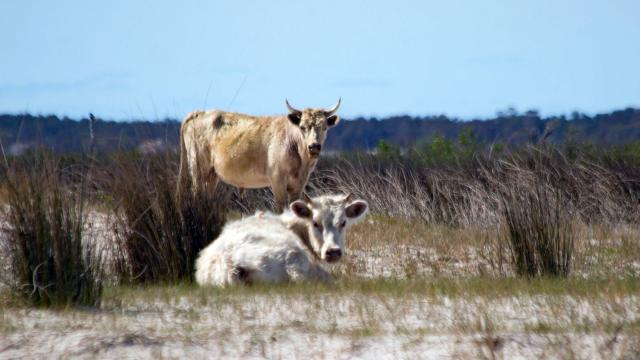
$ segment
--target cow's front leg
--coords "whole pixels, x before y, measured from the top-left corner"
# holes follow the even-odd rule
[[[289,202],[293,202],[293,201],[301,199],[302,192],[303,190],[303,186],[292,186],[294,187],[289,187],[288,186],[287,191],[289,198]]]
[[[276,207],[275,211],[278,213],[282,213],[287,205],[287,190],[286,179],[281,178],[277,178],[277,180],[272,180],[272,189],[274,197],[276,203]]]

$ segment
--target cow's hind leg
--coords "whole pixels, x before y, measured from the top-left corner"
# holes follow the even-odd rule
[[[232,283],[240,284],[251,285],[253,284],[252,275],[250,270],[246,268],[239,266],[234,266],[232,274]]]

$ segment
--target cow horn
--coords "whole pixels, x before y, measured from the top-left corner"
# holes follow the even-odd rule
[[[333,108],[329,110],[325,110],[325,114],[326,116],[330,116],[334,114],[339,108],[341,104],[341,98],[339,98],[337,103],[336,104]]]
[[[299,114],[303,112],[297,109],[296,109],[289,104],[288,99],[285,99],[286,104],[288,109],[290,113]]]
[[[344,197],[343,202],[347,203],[351,201],[353,199],[353,195],[354,194],[350,193],[348,194]]]
[[[304,202],[305,200],[305,203],[310,203],[308,204],[312,203],[312,199],[310,198],[306,192],[302,192],[302,198]]]

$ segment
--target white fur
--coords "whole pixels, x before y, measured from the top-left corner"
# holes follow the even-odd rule
[[[311,203],[305,204],[312,212],[312,217],[301,217],[289,209],[279,216],[271,213],[258,212],[251,216],[227,224],[218,238],[201,252],[197,260],[195,277],[198,284],[219,286],[247,282],[273,282],[315,280],[326,280],[330,277],[320,264],[320,259],[324,259],[324,252],[329,247],[342,248],[347,226],[366,214],[366,209],[356,217],[345,218],[345,208],[355,202],[347,202],[344,196],[334,195],[314,198]],[[314,222],[323,223],[323,231],[318,231],[313,227]],[[346,220],[347,225],[337,230],[334,225],[339,225]],[[362,199],[356,202],[367,204]]]

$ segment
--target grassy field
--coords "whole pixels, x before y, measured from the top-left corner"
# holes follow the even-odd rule
[[[599,280],[519,280],[504,278],[479,277],[466,279],[408,280],[371,279],[367,280],[341,280],[332,285],[321,286],[310,284],[242,287],[222,290],[195,287],[189,284],[107,288],[99,309],[36,310],[17,307],[3,307],[1,353],[5,357],[42,356],[118,357],[127,354],[139,357],[173,357],[324,358],[396,358],[456,357],[461,358],[636,358],[640,353],[640,295],[637,279]]]
[[[337,280],[330,284],[305,284],[259,285],[222,289],[198,287],[190,283],[106,286],[98,308],[33,309],[22,304],[5,291],[1,315],[0,357],[46,356],[115,358],[132,354],[145,358],[174,358],[178,357],[315,358],[518,358],[634,358],[640,355],[640,283],[638,279],[638,232],[631,229],[608,229],[583,226],[581,233],[586,235],[578,244],[579,271],[569,278],[544,278],[528,279],[513,276],[506,265],[500,270],[484,255],[494,235],[476,230],[411,224],[395,219],[372,216],[369,220],[357,225],[348,236],[348,252],[344,263],[329,268]]]
[[[396,165],[388,159],[337,160],[333,168],[323,164],[309,185],[312,193],[351,192],[370,201],[373,213],[349,230],[344,260],[327,268],[335,279],[330,284],[293,284],[240,286],[223,289],[196,287],[191,281],[194,254],[216,234],[224,222],[272,206],[269,191],[252,191],[241,199],[229,188],[191,200],[174,200],[176,157],[115,157],[90,163],[59,158],[48,166],[34,166],[33,160],[17,159],[0,188],[1,209],[0,256],[0,358],[108,358],[409,358],[512,359],[516,358],[601,359],[634,359],[640,357],[640,230],[638,221],[639,167],[601,162],[566,162],[549,153],[534,153],[517,157],[427,167],[412,160]],[[519,241],[534,239],[524,251],[540,269],[521,273],[517,260]],[[557,252],[564,252],[568,271],[550,275],[542,270]]]

